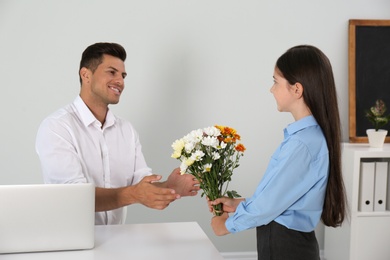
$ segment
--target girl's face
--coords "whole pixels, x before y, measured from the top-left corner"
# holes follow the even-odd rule
[[[271,93],[273,94],[277,104],[277,107],[278,111],[283,112],[292,112],[293,104],[296,99],[294,96],[294,86],[290,85],[286,79],[282,76],[279,70],[275,67],[273,78],[274,78],[274,83],[270,90]]]

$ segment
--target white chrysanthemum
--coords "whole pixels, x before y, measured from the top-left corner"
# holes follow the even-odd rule
[[[203,129],[205,130],[203,130],[205,134],[209,136],[213,136],[215,137],[220,135],[221,133],[219,129],[213,126],[214,127],[208,127]]]
[[[206,172],[210,172],[211,170],[212,164],[208,163],[209,164],[206,164],[202,167],[204,167],[204,171]]]
[[[203,130],[201,129],[196,129],[198,130],[194,130],[192,133],[192,134],[197,140],[201,140],[203,137]]]
[[[185,142],[186,143],[190,143],[194,142],[194,139],[192,135],[191,134],[187,134],[187,135],[183,137],[183,139]]]
[[[191,153],[192,151],[195,147],[195,143],[191,142],[187,142],[189,143],[185,143],[185,150],[187,153]]]
[[[184,137],[185,141],[188,142],[193,143],[197,143],[201,141],[203,137],[203,133],[202,129],[197,129],[199,130],[194,130],[189,133],[189,134]]]
[[[221,157],[219,153],[217,152],[213,152],[212,154],[212,158],[213,160],[217,160]]]
[[[224,142],[222,140],[219,146],[217,146],[217,149],[223,149],[228,145]]]
[[[185,174],[188,167],[185,163],[184,160],[180,165],[180,171],[181,175]]]
[[[216,137],[208,136],[206,137],[204,137],[201,143],[206,146],[210,146],[216,148],[218,146],[219,142],[217,138]]]
[[[192,154],[190,158],[191,159],[194,161],[200,161],[205,154],[203,154],[205,153],[199,150],[197,150],[193,153]]]

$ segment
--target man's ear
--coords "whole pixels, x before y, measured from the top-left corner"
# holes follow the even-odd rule
[[[294,94],[295,94],[297,98],[301,98],[303,95],[303,93],[304,89],[302,84],[298,82],[294,85]]]
[[[91,75],[91,71],[85,67],[82,67],[80,70],[80,76],[82,80],[82,83],[89,83],[90,81]]]

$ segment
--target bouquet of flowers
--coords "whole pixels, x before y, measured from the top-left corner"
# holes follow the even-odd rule
[[[235,191],[228,191],[228,186],[233,174],[233,170],[239,166],[239,160],[246,148],[243,144],[239,143],[240,138],[235,129],[225,126],[217,126],[194,130],[184,137],[173,142],[172,147],[174,151],[171,157],[181,161],[180,169],[181,174],[190,173],[200,182],[200,187],[203,191],[202,196],[206,195],[211,201],[226,195],[232,198],[241,196]],[[214,214],[218,216],[222,214],[222,204],[214,205]]]

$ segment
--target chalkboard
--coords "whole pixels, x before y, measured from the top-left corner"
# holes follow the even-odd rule
[[[350,142],[368,142],[366,130],[374,127],[365,116],[365,111],[374,105],[377,99],[382,99],[386,104],[388,108],[386,114],[390,113],[390,20],[350,20],[349,23],[349,122]],[[386,138],[386,142],[390,142],[390,124],[381,128],[389,130]]]

